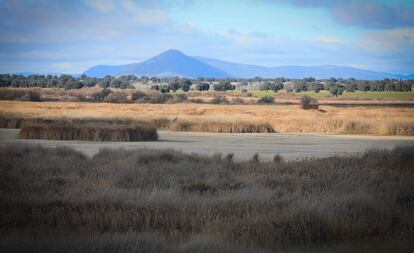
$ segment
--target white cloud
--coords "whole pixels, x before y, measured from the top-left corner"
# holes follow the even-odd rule
[[[279,38],[275,36],[271,36],[266,34],[262,34],[242,33],[241,32],[234,30],[229,30],[231,31],[223,32],[218,32],[217,34],[222,37],[228,40],[237,42],[238,43],[245,45],[250,45],[263,43],[267,43],[274,44],[280,42]]]
[[[105,14],[110,12],[114,10],[115,8],[115,6],[112,0],[87,0],[86,2],[88,6],[100,12]]]
[[[328,35],[322,35],[320,36],[315,38],[314,40],[315,42],[326,43],[343,43],[344,41],[334,36]]]
[[[399,52],[413,52],[414,48],[414,28],[402,28],[400,29],[394,29],[370,32],[364,35],[362,38],[363,45],[369,50],[374,51]]]

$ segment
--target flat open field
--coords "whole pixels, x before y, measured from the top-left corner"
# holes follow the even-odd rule
[[[0,101],[0,115],[5,115],[16,117],[31,118],[35,117],[42,118],[113,118],[147,120],[168,119],[172,124],[167,129],[186,131],[196,131],[202,127],[193,127],[196,125],[207,126],[212,125],[209,129],[214,128],[214,123],[231,123],[235,124],[258,123],[269,123],[276,133],[301,133],[371,135],[401,135],[410,136],[414,135],[414,108],[382,107],[353,107],[339,108],[331,106],[320,106],[320,110],[303,110],[295,105],[222,105],[185,103],[175,104],[122,104],[100,103],[62,102],[32,102],[10,101]]]
[[[295,98],[300,97],[305,95],[314,97],[318,99],[324,100],[326,99],[335,100],[339,102],[343,100],[361,100],[394,101],[398,101],[403,102],[414,101],[414,91],[408,92],[374,92],[376,91],[364,92],[359,91],[353,92],[348,92],[344,91],[343,94],[336,97],[329,93],[329,91],[323,90],[317,93],[314,91],[290,92],[289,93],[285,90],[281,90],[277,92],[269,91],[264,91],[256,90],[251,92],[254,97],[273,96],[277,98]],[[241,94],[240,91],[230,91],[229,93],[237,95],[237,94]]]
[[[405,146],[414,147],[414,137],[377,137],[355,136],[300,135],[286,134],[241,134],[181,132],[163,131],[159,131],[159,140],[148,142],[104,142],[37,140],[30,140],[16,139],[19,130],[15,129],[0,129],[0,146],[6,146],[10,144],[16,144],[26,146],[33,146],[40,145],[46,147],[59,147],[66,146],[82,152],[88,156],[92,156],[99,152],[99,150],[104,148],[113,149],[123,149],[130,150],[147,148],[154,149],[173,149],[189,153],[197,153],[211,155],[218,153],[225,155],[233,152],[235,160],[243,161],[251,159],[255,153],[259,154],[259,159],[270,162],[277,153],[287,160],[320,157],[327,157],[336,155],[341,156],[346,156],[365,151],[369,149],[392,149],[398,146]]]

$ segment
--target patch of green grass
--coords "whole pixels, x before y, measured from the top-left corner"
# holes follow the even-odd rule
[[[365,92],[357,91],[355,92],[344,92],[342,96],[342,97],[347,98],[368,99],[397,99],[395,100],[402,99],[414,99],[414,91],[408,92]]]
[[[274,91],[268,90],[255,90],[251,92],[253,95],[253,97],[261,98],[267,96],[272,96],[276,94]]]
[[[332,95],[328,92],[330,91],[322,90],[320,91],[318,92],[320,93],[318,93],[314,91],[306,91],[298,93],[294,93],[294,94],[299,96],[301,97],[306,95],[307,96],[314,97],[318,98],[331,96]]]

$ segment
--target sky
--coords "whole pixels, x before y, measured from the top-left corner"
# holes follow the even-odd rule
[[[140,62],[171,48],[179,50],[190,56],[200,56],[242,63],[269,66],[298,65],[302,66],[325,65],[342,65],[383,72],[406,74],[414,74],[414,1],[409,0],[208,0],[55,0],[0,0],[0,73],[32,72],[37,73],[81,73],[93,65],[106,64],[111,65]]]

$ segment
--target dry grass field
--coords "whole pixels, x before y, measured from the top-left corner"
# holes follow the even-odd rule
[[[351,252],[412,252],[414,224],[413,215],[414,202],[413,181],[414,152],[412,148],[398,148],[391,151],[370,151],[350,157],[336,157],[287,161],[276,155],[272,162],[261,162],[253,153],[251,161],[235,162],[232,155],[222,156],[206,156],[170,151],[140,150],[102,150],[92,158],[67,148],[50,148],[9,146],[0,148],[0,252],[146,252],[150,253],[179,252]]]
[[[221,105],[188,103],[168,104],[124,104],[102,103],[58,102],[38,102],[0,101],[0,116],[11,118],[70,118],[113,119],[128,119],[153,122],[158,128],[185,131],[236,132],[255,132],[304,133],[373,135],[400,135],[410,136],[414,135],[414,108],[374,107],[349,107],[341,108],[330,106],[320,106],[320,110],[303,110],[295,105]]]

